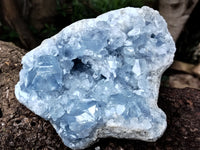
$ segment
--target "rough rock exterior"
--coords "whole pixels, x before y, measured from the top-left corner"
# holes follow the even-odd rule
[[[19,101],[31,110],[45,119],[50,121],[66,145],[74,149],[84,148],[95,141],[99,137],[106,137],[110,136],[120,138],[138,139],[146,141],[154,141],[162,135],[166,127],[166,117],[163,111],[160,110],[157,105],[158,92],[160,83],[160,78],[163,72],[172,62],[175,50],[175,45],[167,29],[166,23],[156,10],[146,7],[140,8],[126,8],[113,11],[101,15],[94,19],[81,20],[65,28],[59,33],[51,38],[46,40],[38,47],[25,55],[22,60],[23,68],[20,73],[20,80],[16,86],[15,91],[16,96]]]

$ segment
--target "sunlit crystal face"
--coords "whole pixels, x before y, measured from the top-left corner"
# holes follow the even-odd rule
[[[46,40],[38,47],[34,50],[26,54],[22,60],[23,68],[20,73],[20,80],[16,86],[15,93],[19,101],[37,114],[50,121],[66,145],[74,149],[87,147],[91,143],[95,141],[98,137],[104,137],[111,136],[121,138],[133,138],[147,141],[151,141],[155,140],[162,135],[166,127],[166,119],[165,115],[157,106],[157,100],[161,74],[172,62],[175,49],[174,43],[167,29],[166,23],[157,12],[147,7],[139,8],[127,8],[109,12],[100,16],[95,19],[84,20],[77,22],[66,28],[52,38]]]

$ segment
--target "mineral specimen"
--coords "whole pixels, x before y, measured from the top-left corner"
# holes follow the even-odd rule
[[[15,92],[17,99],[23,104],[38,115],[50,121],[66,145],[71,148],[76,149],[81,149],[87,147],[98,138],[107,137],[138,139],[146,141],[155,141],[162,135],[166,127],[166,116],[163,111],[158,108],[157,101],[161,75],[166,68],[172,63],[175,50],[175,45],[167,29],[167,24],[157,11],[147,7],[137,8],[132,8],[128,7],[103,14],[94,19],[88,19],[79,21],[65,28],[59,33],[51,38],[43,41],[41,45],[25,55],[22,60],[23,68],[20,72],[20,81],[16,84]]]

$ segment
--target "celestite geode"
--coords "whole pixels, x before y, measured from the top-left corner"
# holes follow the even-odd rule
[[[166,23],[157,11],[147,7],[137,8],[126,7],[122,9],[111,11],[101,15],[94,19],[87,19],[79,21],[65,28],[60,32],[54,36],[43,41],[41,45],[36,48],[25,55],[22,60],[23,68],[20,72],[20,81],[16,84],[15,92],[17,99],[23,104],[38,115],[50,121],[66,145],[71,148],[76,149],[82,149],[88,146],[98,138],[106,137],[110,137],[133,139],[138,139],[146,141],[154,141],[162,135],[166,127],[166,116],[162,110],[158,108],[157,101],[161,75],[166,68],[172,63],[175,50],[175,45],[171,36],[168,31]]]

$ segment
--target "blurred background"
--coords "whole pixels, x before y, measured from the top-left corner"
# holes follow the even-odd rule
[[[165,73],[162,78],[162,82],[164,86],[168,86],[178,88],[190,87],[200,89],[200,32],[200,4],[199,0],[0,0],[0,40],[3,41],[12,42],[18,46],[28,51],[39,45],[41,41],[59,32],[63,28],[78,20],[88,18],[93,18],[107,11],[121,8],[129,6],[136,7],[141,7],[146,5],[155,9],[158,10],[168,23],[168,28],[176,43],[177,50],[176,52],[174,64]]]

